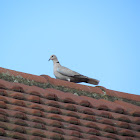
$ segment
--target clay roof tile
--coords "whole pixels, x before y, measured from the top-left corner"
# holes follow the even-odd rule
[[[109,140],[113,139],[136,140],[140,139],[140,96],[111,90],[105,88],[100,86],[93,87],[69,82],[56,79],[50,77],[45,75],[41,76],[33,75],[29,74],[6,69],[0,67],[0,76],[1,74],[0,83],[0,139],[9,140],[19,139],[24,140],[28,139],[33,140],[51,140],[49,139],[62,140]]]

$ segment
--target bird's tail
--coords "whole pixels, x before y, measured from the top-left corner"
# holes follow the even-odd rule
[[[89,78],[87,79],[87,83],[94,84],[94,85],[98,85],[99,83],[99,81],[95,79]]]

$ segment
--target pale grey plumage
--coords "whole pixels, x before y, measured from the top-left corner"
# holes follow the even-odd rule
[[[61,66],[56,56],[55,55],[51,55],[50,59],[48,59],[53,61],[54,68],[53,69],[55,77],[58,79],[64,80],[77,83],[82,82],[90,83],[91,84],[98,85],[99,81],[95,79],[87,77],[83,75],[81,75],[81,74],[71,70],[65,67]]]

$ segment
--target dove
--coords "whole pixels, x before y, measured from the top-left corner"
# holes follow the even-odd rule
[[[51,55],[49,61],[52,60],[53,62],[53,71],[56,78],[57,79],[63,80],[71,82],[78,83],[83,82],[95,85],[98,85],[99,83],[99,81],[95,79],[91,78],[88,77],[81,74],[70,69],[63,66],[62,67],[58,60],[56,56],[55,55]]]

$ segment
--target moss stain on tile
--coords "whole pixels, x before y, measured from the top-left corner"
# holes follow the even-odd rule
[[[9,73],[0,73],[0,79],[1,79],[11,82],[20,83],[30,86],[37,86],[45,89],[46,88],[50,87],[51,85],[48,83],[43,83],[37,82],[33,80],[26,79],[19,75],[17,76],[10,75]]]

